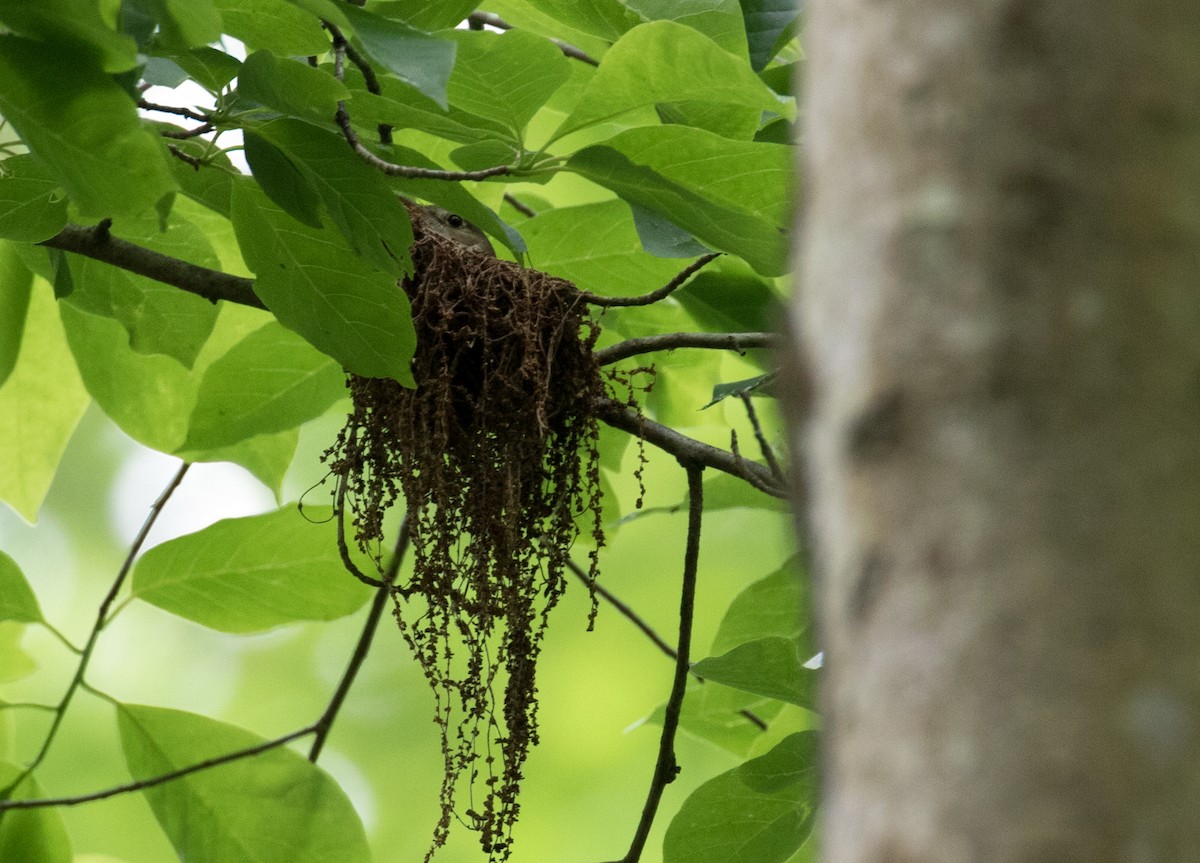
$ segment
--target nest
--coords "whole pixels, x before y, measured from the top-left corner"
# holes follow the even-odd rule
[[[414,276],[402,284],[411,301],[419,346],[412,367],[417,389],[406,389],[390,379],[349,378],[354,410],[326,459],[336,477],[360,547],[380,565],[385,514],[401,495],[407,504],[415,567],[410,582],[394,586],[396,621],[434,691],[445,765],[441,796],[442,811],[429,856],[445,842],[454,817],[476,831],[490,859],[507,859],[524,760],[537,739],[536,665],[548,613],[562,594],[568,551],[582,528],[601,545],[597,420],[590,410],[606,389],[591,350],[599,332],[570,282],[475,253],[424,229],[415,219]],[[596,575],[596,550],[591,551],[591,577]],[[458,805],[464,793],[471,799],[465,810]]]

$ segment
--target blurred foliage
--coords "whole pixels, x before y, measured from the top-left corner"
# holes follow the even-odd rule
[[[407,298],[395,282],[412,271],[407,195],[458,211],[494,237],[502,253],[599,295],[633,297],[660,287],[704,250],[725,253],[678,292],[653,306],[605,309],[601,346],[649,334],[765,330],[777,319],[795,194],[792,173],[797,14],[789,1],[498,0],[479,9],[513,28],[455,29],[476,2],[286,0],[11,0],[0,4],[0,462],[0,642],[0,785],[12,799],[85,794],[152,777],[306,727],[325,709],[353,651],[371,591],[341,570],[319,460],[346,414],[344,370],[410,385],[415,337]],[[338,717],[318,766],[306,761],[307,741],[86,805],[0,812],[0,860],[125,861],[421,860],[437,817],[441,762],[426,683],[388,618]],[[676,747],[683,772],[668,790],[643,860],[809,860],[815,765],[806,579],[782,503],[727,475],[709,472],[693,653],[708,681],[690,686]],[[649,783],[672,662],[608,605],[588,632],[588,590],[575,583],[553,615],[538,670],[542,741],[527,763],[515,859],[614,859],[625,851]],[[600,438],[607,544],[600,552],[601,582],[669,642],[676,632],[686,513],[683,475],[673,457],[607,429]],[[624,360],[625,369],[655,363],[646,414],[700,441],[727,449],[733,429],[748,460],[756,434],[739,399],[726,399],[772,371],[766,354],[678,350]],[[198,267],[251,278],[264,309],[207,300],[142,275],[38,245],[74,225],[104,220],[110,235]],[[84,645],[143,515],[165,486],[177,459],[198,463],[165,508],[191,517],[186,528],[156,528],[94,644]],[[505,169],[481,181],[375,168],[347,144],[347,129],[375,162],[447,172]],[[481,860],[469,830],[458,830],[437,859]],[[776,445],[783,435],[769,399],[755,398],[764,437]],[[85,686],[59,707],[82,653],[89,662]],[[222,479],[205,498],[188,497],[207,475]]]

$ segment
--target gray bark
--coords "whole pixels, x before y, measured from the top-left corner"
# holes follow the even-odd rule
[[[795,434],[806,458],[826,671],[823,707],[825,776],[822,848],[829,863],[1200,861],[1200,10],[1188,0],[1103,1],[817,0],[809,6],[805,200],[800,283],[793,322],[810,382],[809,420]]]

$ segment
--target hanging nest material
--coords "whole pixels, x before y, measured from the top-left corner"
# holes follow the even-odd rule
[[[414,276],[402,284],[411,299],[418,343],[413,369],[418,388],[409,390],[390,380],[349,376],[354,410],[327,458],[341,485],[359,545],[379,562],[385,512],[401,493],[407,505],[415,563],[411,581],[395,588],[397,622],[434,690],[445,764],[440,817],[428,858],[445,842],[454,817],[476,830],[490,859],[505,859],[517,814],[523,761],[537,738],[535,668],[548,613],[562,594],[567,553],[582,526],[601,544],[597,424],[590,408],[605,390],[592,350],[598,331],[571,283],[470,251],[423,228],[414,218]],[[471,799],[465,810],[456,805],[464,793]]]

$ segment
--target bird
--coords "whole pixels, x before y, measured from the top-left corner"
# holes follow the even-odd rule
[[[430,231],[455,242],[474,252],[490,257],[495,257],[495,251],[487,237],[481,229],[461,216],[437,205],[427,205],[420,208],[425,215],[424,225]]]

